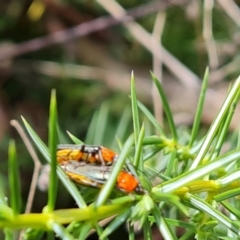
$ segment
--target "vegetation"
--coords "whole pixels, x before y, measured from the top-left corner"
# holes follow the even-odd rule
[[[36,214],[32,213],[24,214],[20,213],[21,200],[19,184],[18,164],[15,146],[12,140],[9,146],[9,172],[10,200],[9,205],[1,192],[1,218],[0,225],[4,230],[5,236],[9,239],[13,239],[13,229],[21,229],[28,228],[23,235],[28,239],[39,239],[46,230],[50,238],[54,234],[63,239],[72,239],[77,238],[84,239],[92,228],[96,230],[101,240],[105,239],[123,222],[127,222],[129,226],[129,237],[134,238],[133,222],[139,221],[139,225],[143,232],[145,239],[152,239],[151,226],[154,222],[165,239],[192,239],[194,236],[199,239],[237,239],[239,230],[238,198],[240,185],[238,178],[239,172],[238,160],[240,156],[238,145],[232,146],[232,150],[225,153],[221,153],[230,121],[232,116],[239,96],[240,78],[232,86],[218,115],[205,136],[198,141],[197,137],[208,77],[208,71],[206,71],[195,119],[190,136],[185,140],[186,144],[182,144],[180,136],[175,126],[170,109],[161,85],[153,74],[153,80],[161,96],[171,132],[171,137],[165,132],[150,113],[139,103],[147,120],[156,127],[157,135],[146,135],[144,125],[140,128],[140,121],[138,103],[135,92],[135,85],[133,75],[131,82],[131,96],[134,132],[123,144],[119,141],[120,154],[109,179],[101,190],[92,195],[90,188],[86,188],[83,192],[79,191],[73,183],[67,179],[61,168],[56,166],[57,119],[56,110],[56,98],[55,91],[52,91],[49,122],[49,147],[48,149],[24,118],[23,122],[31,138],[43,156],[51,164],[51,171],[49,179],[48,202],[42,213]],[[111,194],[118,174],[124,164],[131,163],[138,171],[139,178],[145,191],[143,195],[129,194],[120,196]],[[55,205],[57,194],[57,177],[56,173],[80,208],[55,210]],[[99,225],[98,221],[114,215],[118,215],[104,229]],[[159,177],[162,182],[152,187],[147,180],[155,176]],[[177,236],[176,227],[184,228],[184,232],[180,238]],[[166,167],[159,173],[157,169],[159,162]],[[72,141],[79,142],[76,138],[71,135]],[[85,200],[92,202],[89,206]],[[66,228],[62,224],[69,224]]]

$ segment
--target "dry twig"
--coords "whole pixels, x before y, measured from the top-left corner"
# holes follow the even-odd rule
[[[213,36],[212,29],[212,11],[214,4],[213,0],[205,0],[204,3],[204,10],[203,29],[203,37],[205,41],[207,50],[210,68],[216,69],[218,66],[218,61],[216,47]]]
[[[61,44],[71,40],[91,34],[91,33],[105,29],[122,23],[131,21],[135,18],[138,18],[155,12],[160,11],[172,6],[171,1],[155,1],[132,9],[116,19],[116,18],[110,16],[106,17],[101,17],[97,19],[78,25],[75,27],[65,30],[50,34],[46,36],[33,39],[20,44],[13,45],[9,46],[4,46],[0,47],[0,61],[7,60],[15,57],[21,55],[39,50],[57,44]],[[175,4],[181,5],[184,4],[190,0],[182,0]]]
[[[153,36],[152,44],[153,50],[154,52],[155,44],[157,48],[158,44],[161,49],[162,47],[161,42],[161,38],[163,31],[165,23],[166,16],[165,12],[159,12],[157,15],[154,27],[152,36]],[[152,97],[154,109],[154,114],[159,123],[163,126],[163,110],[160,97],[154,83],[152,83]],[[156,75],[160,82],[162,82],[163,75],[162,68],[162,59],[158,58],[157,59],[155,55],[153,55],[153,71],[155,75]]]

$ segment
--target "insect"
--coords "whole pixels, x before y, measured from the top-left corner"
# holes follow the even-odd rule
[[[85,162],[78,162],[73,160],[69,160],[61,165],[62,168],[69,177],[75,182],[81,185],[95,187],[100,189],[103,185],[109,178],[113,168],[112,166],[99,166],[95,165],[95,166],[88,164]],[[144,192],[138,180],[132,173],[125,170],[121,170],[117,178],[116,184],[116,188],[124,192],[129,193],[135,192],[141,194]]]
[[[112,165],[114,161],[116,161],[118,157],[118,155],[113,151],[109,149],[102,146],[97,146],[87,145],[81,144],[83,145],[65,144],[60,144],[59,146],[58,144],[57,156],[57,160],[60,164],[64,162],[66,162],[70,160],[81,161],[95,165]]]

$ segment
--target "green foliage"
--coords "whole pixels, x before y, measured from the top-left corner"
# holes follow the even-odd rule
[[[133,223],[138,221],[144,235],[144,239],[153,239],[151,231],[152,222],[156,224],[164,239],[192,239],[195,235],[195,239],[237,239],[240,228],[239,196],[240,186],[239,176],[240,172],[238,160],[240,156],[239,146],[222,155],[221,150],[226,139],[229,124],[239,97],[240,78],[233,84],[219,113],[206,134],[202,139],[198,139],[200,120],[207,86],[208,72],[206,70],[195,119],[191,133],[187,135],[187,140],[180,137],[184,130],[178,130],[174,123],[171,111],[161,85],[156,77],[152,75],[154,83],[159,91],[170,128],[171,134],[166,132],[142,103],[137,101],[134,76],[131,80],[131,97],[134,132],[122,143],[123,136],[122,132],[126,132],[123,126],[128,122],[129,110],[125,111],[119,122],[119,127],[116,131],[121,137],[118,141],[120,153],[109,178],[100,191],[93,191],[89,188],[79,191],[56,163],[57,123],[57,112],[55,91],[52,91],[49,121],[49,150],[24,118],[23,122],[32,140],[43,156],[51,166],[50,181],[48,193],[48,200],[42,213],[36,214],[21,214],[21,202],[17,163],[17,157],[14,142],[9,143],[9,160],[10,202],[9,206],[0,188],[0,228],[4,229],[5,239],[14,239],[13,229],[27,229],[24,235],[26,239],[40,239],[45,230],[50,239],[56,234],[60,239],[85,239],[91,229],[95,229],[100,239],[106,239],[112,233],[124,222],[129,223],[129,239],[134,239]],[[138,176],[144,190],[143,194],[132,193],[128,194],[113,190],[119,173],[123,167],[129,169],[133,174]],[[94,115],[87,138],[101,142],[107,127],[108,105],[103,105],[99,112]],[[57,192],[57,175],[69,193],[76,202],[79,208],[54,210]],[[147,136],[144,123],[141,127],[142,116],[139,109],[148,123],[152,124],[154,131],[160,134]],[[115,216],[104,230],[100,225],[99,220]],[[185,229],[183,235],[179,238],[176,231],[176,226]],[[70,133],[68,134],[74,143],[82,142]],[[152,186],[149,182],[157,177],[159,183]],[[160,165],[163,170],[158,171]]]

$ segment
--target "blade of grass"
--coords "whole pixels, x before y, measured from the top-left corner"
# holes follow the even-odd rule
[[[220,203],[225,207],[225,209],[231,213],[235,218],[236,220],[240,218],[240,212],[238,208],[234,207],[227,201],[224,201]]]
[[[126,222],[129,217],[131,213],[131,209],[130,208],[128,209],[122,213],[117,215],[111,223],[107,226],[103,232],[100,237],[101,240],[106,237],[110,235],[112,233],[122,224]]]
[[[51,170],[50,175],[50,179],[48,192],[48,196],[47,211],[53,211],[55,207],[56,198],[57,194],[57,174],[56,170],[57,166],[56,155],[57,135],[57,110],[56,95],[56,91],[52,90],[50,103],[49,120],[49,148],[51,160],[50,163]]]
[[[26,239],[29,240],[27,239],[42,240],[43,238],[44,232],[45,231],[41,229],[27,228],[22,236],[23,237],[18,240]]]
[[[174,145],[174,141],[171,140],[161,136],[160,137],[158,136],[152,135],[154,136],[145,137],[143,143],[145,145],[157,145],[158,148],[162,147],[162,149],[166,147],[169,147],[170,145]]]
[[[158,228],[164,239],[175,240],[177,240],[177,236],[173,233],[171,229],[168,225],[164,218],[161,215],[160,209],[155,205],[153,211],[152,209],[152,213],[155,219],[156,224]]]
[[[152,158],[162,150],[157,147],[153,147],[148,153],[144,154],[143,162],[144,162]]]
[[[138,140],[136,145],[136,149],[133,163],[134,166],[141,171],[143,171],[143,165],[142,152],[143,140],[145,131],[144,126],[144,124],[143,124],[140,131]]]
[[[83,240],[87,239],[87,237],[89,233],[89,232],[92,228],[92,223],[90,222],[85,222],[84,224],[80,225],[79,236],[78,235],[78,240]]]
[[[181,202],[179,197],[177,195],[170,193],[164,193],[159,191],[158,193],[152,194],[152,196],[153,200],[157,202],[161,202],[162,204],[167,203],[175,206],[183,213],[187,216],[189,215],[188,210]],[[164,210],[164,206],[160,206],[163,208]]]
[[[13,212],[11,208],[7,209],[9,215],[5,219],[8,221],[0,221],[0,228],[8,227],[12,229],[31,228],[40,228],[44,230],[48,230],[50,223],[55,222],[59,224],[68,224],[74,221],[98,221],[101,219],[107,218],[111,216],[115,215],[122,211],[129,208],[130,204],[129,203],[125,204],[109,204],[104,206],[100,206],[97,210],[92,205],[88,207],[79,209],[80,208],[64,209],[55,210],[51,213],[38,213],[24,214],[20,214],[16,217],[13,216]],[[2,206],[0,206],[0,210],[2,211]],[[5,205],[4,208],[8,208]]]
[[[146,221],[143,227],[144,240],[153,240],[153,238],[151,230],[150,222],[148,221]]]
[[[144,167],[144,174],[148,175],[146,176],[151,175],[149,176],[150,178],[150,179],[154,177],[154,178],[157,177],[163,180],[163,181],[167,181],[171,179],[171,178],[160,172],[164,171],[162,170],[157,170],[154,168],[150,167],[146,165]],[[149,174],[148,173],[149,171]]]
[[[164,130],[163,129],[159,124],[156,119],[148,109],[139,101],[137,101],[138,106],[140,109],[144,114],[147,118],[153,125],[160,134],[160,135],[165,136]]]
[[[129,107],[127,106],[124,110],[117,127],[115,136],[116,136],[120,139],[124,139],[125,136],[127,131],[127,126],[129,125],[131,117],[131,113]]]
[[[48,231],[47,234],[47,240],[55,240],[54,235],[55,235],[54,232],[50,231]]]
[[[169,225],[177,227],[181,227],[187,229],[193,230],[196,231],[196,227],[193,224],[178,220],[169,218],[165,218],[165,220]]]
[[[222,127],[219,128],[221,129],[216,145],[215,150],[212,156],[211,155],[211,159],[215,159],[219,154],[221,150],[224,143],[225,138],[227,134],[230,123],[232,119],[233,115],[235,111],[239,96],[238,95],[240,94],[237,94],[230,107],[229,113],[228,113],[223,122]]]
[[[74,240],[74,237],[73,237],[68,233],[64,227],[59,224],[55,222],[52,222],[51,225],[51,227],[56,234],[57,234],[58,238],[60,238],[66,240]],[[55,237],[54,238],[55,240]]]
[[[128,194],[130,195],[128,195],[121,197],[113,199],[112,199],[109,201],[113,204],[124,204],[130,202],[134,202],[138,200],[141,200],[142,198],[142,196],[136,195],[135,196]]]
[[[94,140],[95,132],[97,124],[97,122],[99,111],[96,111],[93,116],[91,120],[90,124],[88,128],[87,134],[84,142],[88,144],[93,144]]]
[[[153,129],[156,133],[156,129],[152,126],[152,124],[146,116],[143,116],[143,121],[145,128],[145,133],[148,137],[148,135],[152,135],[153,131]]]
[[[125,143],[117,161],[116,162],[111,174],[107,182],[106,183],[103,187],[96,201],[95,206],[97,207],[105,203],[111,192],[111,191],[115,185],[117,177],[124,164],[125,161],[128,153],[132,145],[133,141],[133,140],[132,136],[130,136]]]
[[[225,175],[217,180],[218,184],[220,184],[221,187],[229,185],[231,182],[236,181],[239,177],[240,173],[240,169],[237,169],[232,172],[229,172],[231,173]]]
[[[238,130],[237,146],[237,147],[235,148],[240,149],[240,127]],[[235,168],[240,168],[240,161],[238,161],[235,166]]]
[[[140,129],[139,115],[138,110],[137,101],[136,92],[135,81],[133,72],[132,71],[131,78],[131,96],[132,114],[133,120],[134,138],[135,146],[137,146],[137,145]]]
[[[233,197],[238,196],[240,195],[240,188],[237,188],[227,191],[224,192],[216,195],[214,196],[214,200],[217,200],[215,201],[220,202]]]
[[[14,140],[10,140],[9,145],[8,156],[9,154],[9,168],[8,166],[9,179],[10,197],[10,205],[13,211],[14,215],[18,215],[20,213],[21,207],[21,201],[20,186],[20,182],[18,164],[16,157],[16,149]]]
[[[205,165],[199,166],[199,167],[195,169],[182,174],[168,181],[164,182],[161,184],[153,188],[153,192],[156,191],[168,193],[166,192],[172,192],[183,186],[187,185],[195,180],[200,178],[221,167],[234,161],[237,161],[240,157],[240,152],[239,150],[235,150],[221,156]]]
[[[129,222],[128,226],[129,236],[129,240],[135,240],[135,235],[134,226]]]
[[[0,205],[6,205],[7,207],[7,200],[5,199],[7,199],[1,189],[0,187]]]
[[[76,137],[68,131],[67,132],[67,133],[71,139],[75,144],[84,144],[81,140]]]
[[[96,223],[95,222],[94,226],[99,237],[100,238],[101,234],[102,236],[103,231],[102,227]],[[103,240],[108,240],[108,238],[106,237],[104,237]]]
[[[168,123],[171,130],[172,135],[175,141],[177,141],[178,138],[177,133],[176,127],[174,122],[172,113],[169,106],[168,101],[161,84],[160,83],[155,75],[151,72],[151,75],[154,82],[157,88],[162,100],[162,104],[167,118],[168,119]]]
[[[58,143],[67,143],[68,141],[68,139],[65,134],[62,130],[62,128],[61,130],[58,123],[57,128],[57,133],[58,139]]]
[[[103,103],[98,114],[96,122],[98,124],[95,127],[94,136],[94,140],[93,138],[94,144],[96,144],[101,145],[103,141],[105,135],[106,125],[107,127],[107,122],[109,114],[109,105],[107,103]]]
[[[238,77],[238,78],[234,84],[228,95],[221,108],[220,111],[217,116],[210,128],[202,145],[199,151],[190,168],[190,170],[191,170],[197,167],[200,163],[206,154],[211,144],[222,121],[226,115],[227,113],[228,115],[229,108],[234,100],[239,91],[240,87],[240,77]]]
[[[57,166],[57,172],[59,177],[66,188],[75,200],[79,207],[82,208],[86,207],[87,206],[80,193],[76,186],[73,184],[59,166],[58,168]],[[31,138],[40,152],[41,152],[44,158],[50,163],[50,161],[51,161],[49,152],[46,146],[35,132],[24,118],[22,117],[23,122]]]
[[[188,145],[190,149],[192,147],[198,133],[201,119],[204,103],[206,93],[208,84],[209,74],[209,68],[207,67],[205,71],[205,72],[204,76],[200,93],[200,95],[197,108],[193,125],[192,129],[191,134],[190,140]]]
[[[235,233],[239,234],[239,228],[238,226],[234,224],[234,222],[225,215],[219,211],[202,199],[194,195],[187,193],[186,196],[192,205],[194,206],[201,211],[208,213],[211,216],[215,219],[222,223],[227,228]]]
[[[178,159],[176,157],[176,152],[177,154],[176,150],[174,150],[171,152],[170,159],[167,163],[166,172],[165,170],[165,175],[168,177],[174,177],[172,176],[176,175],[176,171],[175,173],[176,167],[176,161],[178,161]]]
[[[39,137],[36,133],[31,127],[28,122],[27,122],[23,116],[21,117],[24,124],[31,138],[34,142],[39,151],[41,152],[43,156],[48,162],[49,164],[51,160],[50,161],[50,156],[49,151],[47,147],[44,143]]]
[[[179,239],[180,240],[185,240],[194,239],[195,233],[195,231],[194,231],[190,229],[186,231]]]
[[[3,231],[5,236],[5,240],[14,240],[15,238],[14,234],[12,230],[8,228],[4,228]]]

